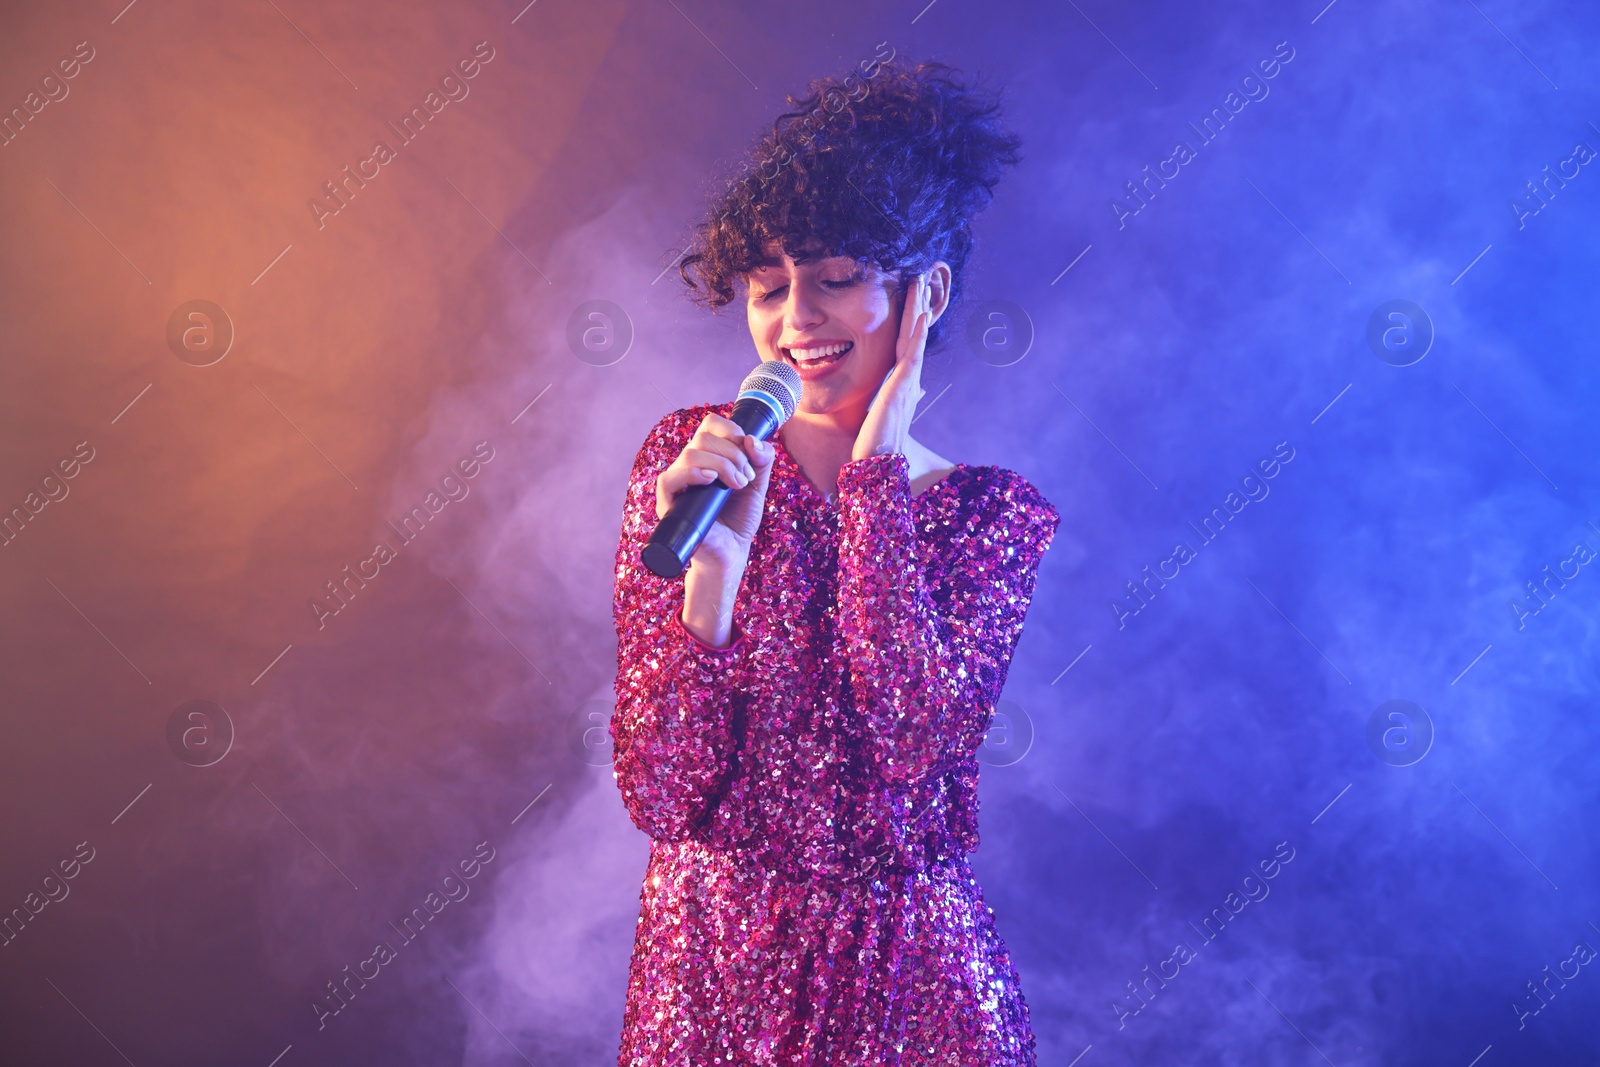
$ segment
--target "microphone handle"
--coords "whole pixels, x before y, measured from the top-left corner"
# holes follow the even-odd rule
[[[641,553],[641,559],[652,572],[661,577],[675,578],[681,575],[718,516],[733,488],[724,483],[720,477],[710,483],[689,486],[680,492],[659,522]],[[747,434],[765,441],[779,428],[779,420],[769,404],[752,398],[738,400],[728,417]]]

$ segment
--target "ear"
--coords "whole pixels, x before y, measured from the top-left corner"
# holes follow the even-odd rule
[[[930,326],[939,320],[945,310],[949,306],[952,294],[952,273],[949,264],[941,260],[935,262],[928,270],[927,277],[930,288]]]

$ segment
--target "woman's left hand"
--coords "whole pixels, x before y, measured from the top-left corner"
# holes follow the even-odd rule
[[[932,317],[931,306],[931,287],[926,275],[917,275],[910,281],[902,310],[899,335],[896,345],[896,361],[875,396],[853,446],[852,460],[893,452],[904,453],[911,423],[917,405],[925,394],[920,379],[927,336]]]

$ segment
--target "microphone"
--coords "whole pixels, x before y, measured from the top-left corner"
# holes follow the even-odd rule
[[[719,478],[710,483],[688,486],[680,492],[658,523],[641,553],[642,562],[656,575],[672,579],[682,574],[733,490]],[[797,409],[803,385],[796,369],[782,361],[763,361],[745,379],[728,418],[744,431],[760,440],[769,440]]]

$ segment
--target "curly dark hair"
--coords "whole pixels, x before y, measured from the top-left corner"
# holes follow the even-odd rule
[[[848,256],[896,275],[902,291],[914,275],[943,259],[958,280],[975,244],[969,220],[989,203],[1005,167],[1019,162],[1020,139],[1001,125],[999,102],[963,81],[952,67],[932,61],[903,66],[891,59],[842,77],[813,80],[805,97],[785,96],[789,107],[748,153],[741,170],[711,202],[709,217],[697,227],[691,250],[679,263],[680,276],[698,302],[717,309],[733,301],[737,284],[766,258],[771,241],[798,261],[831,255]],[[929,347],[937,342],[948,313],[929,330]],[[960,288],[952,284],[952,304]]]

